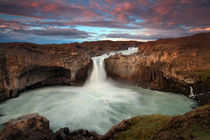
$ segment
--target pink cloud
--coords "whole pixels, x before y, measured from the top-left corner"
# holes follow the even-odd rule
[[[37,2],[32,2],[31,5],[33,7],[38,7],[39,5],[39,3]]]
[[[58,6],[55,4],[51,4],[47,5],[45,8],[44,6],[44,11],[49,12],[56,12],[58,10]]]

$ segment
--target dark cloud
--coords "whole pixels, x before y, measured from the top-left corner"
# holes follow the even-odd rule
[[[152,34],[148,34],[145,32],[144,34],[144,32],[137,34],[121,33],[120,32],[118,33],[104,34],[105,37],[110,38],[119,38],[128,39],[145,40],[155,40],[163,38],[171,38],[185,36],[191,35],[194,33],[182,31],[180,30],[176,32],[173,30],[169,30],[171,31],[157,31],[156,33]],[[151,32],[150,30],[149,32]]]
[[[23,0],[17,0],[19,1],[13,0],[1,0],[0,3],[0,13],[12,15],[23,16],[36,19],[58,19],[73,18],[77,18],[78,14],[80,18],[81,17],[93,16],[97,15],[93,12],[87,7],[82,6],[66,2],[67,1],[59,0],[45,0],[47,1],[39,0],[27,0],[29,1]]]
[[[121,33],[117,33],[115,34],[110,34],[104,35],[108,38],[124,38],[131,39],[135,39],[146,40],[144,39],[148,40],[153,39],[151,40],[156,39],[157,39],[157,36],[150,36],[138,35],[134,35]]]
[[[63,37],[68,38],[86,38],[91,36],[86,32],[77,30],[78,29],[70,29],[66,28],[68,29],[56,28],[49,28],[47,29],[42,29],[44,30],[38,29],[31,30],[19,29],[13,29],[12,31],[17,33],[28,34],[38,35],[45,36]]]
[[[110,34],[104,35],[108,38],[119,38],[130,39],[145,40],[153,40],[163,38],[165,38],[169,36],[159,34],[151,35],[146,36],[148,35],[137,35],[127,34],[119,33],[117,34]]]
[[[9,21],[0,19],[0,31],[3,33],[12,34],[16,33],[29,34],[47,36],[59,36],[71,38],[86,38],[91,36],[87,33],[88,32],[78,30],[73,28],[67,28],[49,27],[45,27],[43,26],[50,25],[56,25],[54,26],[62,25],[66,25],[65,23],[59,22],[47,22],[49,23],[43,22],[30,22],[26,23],[15,20]],[[39,29],[29,29],[31,28],[41,28]]]
[[[92,36],[87,33],[88,32],[81,31],[74,29],[46,29],[40,30],[36,29],[32,30],[18,29],[11,29],[6,27],[4,28],[0,28],[0,42],[30,42],[42,44],[51,43],[55,44],[60,43],[64,43],[77,42]]]
[[[131,26],[125,25],[119,22],[115,21],[109,21],[100,20],[96,21],[80,21],[70,22],[67,24],[72,25],[81,25],[85,26],[98,27],[103,27],[114,28],[129,29],[137,29],[137,26]]]

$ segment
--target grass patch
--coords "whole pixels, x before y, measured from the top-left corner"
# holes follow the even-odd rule
[[[137,140],[143,139],[148,140],[152,139],[157,132],[170,121],[172,117],[168,116],[161,115],[155,114],[157,115],[149,115],[134,117],[129,120],[130,127],[125,131],[124,131],[117,136],[116,139]]]
[[[203,71],[198,71],[192,72],[192,75],[198,76],[202,82],[205,82],[208,78],[209,76],[210,78],[210,70],[201,70]]]
[[[147,115],[134,117],[128,120],[127,119],[128,126],[125,130],[120,132],[115,135],[113,139],[120,140],[153,140],[155,139],[168,140],[168,139],[173,140],[183,139],[190,140],[209,140],[210,138],[210,104],[209,104],[187,113],[185,115],[175,116],[169,116],[156,114],[154,115]]]

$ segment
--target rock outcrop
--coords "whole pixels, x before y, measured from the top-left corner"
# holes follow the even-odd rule
[[[6,125],[2,131],[0,131],[0,139],[3,140],[51,140],[53,136],[53,132],[49,127],[49,121],[45,118],[42,116],[37,115],[39,114],[28,114],[30,115],[26,115],[19,117],[20,118],[10,120]]]
[[[88,75],[88,70],[91,66],[91,59],[89,55],[83,51],[78,49],[67,47],[59,47],[41,46],[34,44],[24,43],[10,43],[6,44],[1,44],[0,49],[1,54],[0,55],[0,102],[9,98],[15,97],[21,92],[27,89],[51,85],[71,85],[80,84],[85,81]]]
[[[194,97],[198,101],[203,104],[207,102],[210,97],[210,45],[210,33],[202,33],[204,34],[199,34],[189,37],[185,37],[174,39],[162,39],[157,41],[153,41],[145,43],[139,46],[137,53],[127,56],[117,54],[106,59],[105,60],[105,67],[108,75],[115,79],[119,80],[123,80],[142,87],[158,90],[174,92],[178,93],[182,93],[188,96]]]
[[[53,136],[52,140],[99,140],[99,136],[100,137],[96,132],[91,132],[86,130],[82,130],[82,129],[71,132],[70,133],[69,128],[65,127],[66,128],[62,128],[55,132],[54,136]]]

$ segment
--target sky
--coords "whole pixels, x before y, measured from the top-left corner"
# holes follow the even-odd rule
[[[201,32],[210,32],[210,0],[0,0],[0,42],[30,42],[40,44],[46,44],[55,43],[57,44],[64,43],[105,40],[111,40],[115,41],[120,40],[134,40],[143,41],[154,40],[162,38],[171,38],[190,35]]]

